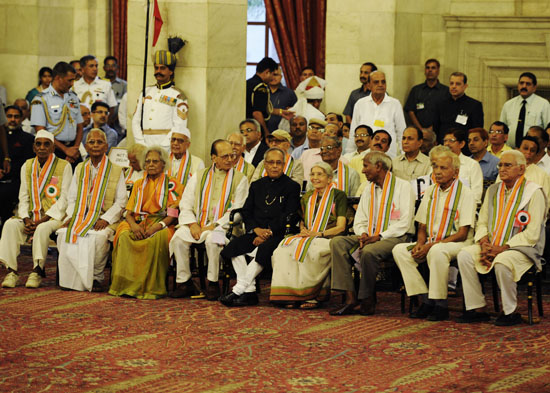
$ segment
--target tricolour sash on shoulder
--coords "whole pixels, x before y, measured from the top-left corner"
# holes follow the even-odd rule
[[[172,174],[172,168],[168,172],[168,176],[172,176],[176,178],[177,181],[185,187],[191,175],[192,158],[191,155],[186,152],[182,158],[182,162],[180,164],[177,174]],[[170,160],[173,161],[173,154],[170,155]]]
[[[441,191],[439,184],[434,187],[429,199],[427,211],[427,227],[428,241],[431,242],[439,241],[451,235],[454,220],[458,212],[458,206],[463,184],[456,178],[453,183],[445,201],[441,219],[437,233],[435,233],[435,218],[437,210],[438,198]]]
[[[98,172],[94,180],[91,179],[91,168],[92,164],[89,158],[84,162],[78,181],[77,199],[75,204],[76,210],[73,214],[67,230],[66,242],[71,243],[76,243],[78,236],[85,236],[87,233],[95,224],[101,213],[107,187],[109,177],[112,169],[112,165],[105,155],[99,165]]]
[[[307,228],[308,229],[315,232],[323,232],[325,229],[329,219],[333,204],[335,191],[336,188],[333,182],[327,188],[324,193],[319,204],[316,203],[319,195],[317,190],[314,191],[307,201],[306,208],[304,214],[304,222]],[[294,259],[301,262],[305,260],[309,246],[315,237],[304,237],[297,235],[287,237],[283,241],[283,246],[288,246],[297,240],[298,242],[295,249],[294,255]]]
[[[521,204],[522,198],[527,181],[523,175],[517,179],[513,187],[507,202],[505,204],[505,185],[502,181],[499,185],[492,200],[493,208],[493,214],[490,226],[490,240],[493,245],[501,246],[507,242],[511,236],[513,231],[514,221]]]
[[[211,204],[211,196],[213,184],[214,172],[214,165],[212,165],[209,170],[204,172],[200,182],[200,192],[199,215],[198,219],[201,227],[206,226],[208,219],[208,214]],[[234,175],[234,168],[231,168],[226,174],[223,183],[218,207],[214,209],[213,216],[213,222],[218,221],[225,213],[230,206],[231,202],[231,192]]]
[[[395,177],[392,173],[388,171],[384,180],[379,207],[375,205],[375,183],[371,183],[369,214],[369,221],[368,236],[375,236],[386,230],[389,224],[396,181]],[[374,220],[374,210],[378,211],[378,216],[375,224]]]
[[[177,195],[174,190],[176,186],[175,180],[170,180],[169,176],[163,173],[156,186],[154,191],[153,198],[157,201],[159,206],[161,207],[160,212],[165,211],[169,202],[175,201],[177,199]],[[144,191],[149,180],[146,173],[136,192],[135,204],[129,210],[143,217],[148,215],[148,213],[142,211]]]
[[[40,170],[38,158],[34,158],[32,162],[31,175],[31,181],[30,210],[33,216],[33,221],[36,221],[42,218],[41,216],[42,204],[41,200],[44,195],[46,187],[49,183],[51,187],[57,187],[56,185],[52,185],[50,183],[59,159],[54,154],[50,154],[47,160]],[[48,193],[52,195],[59,195],[59,190],[57,188],[57,193]]]

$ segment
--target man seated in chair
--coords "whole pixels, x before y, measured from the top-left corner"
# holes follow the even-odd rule
[[[272,148],[277,147],[285,153],[285,156],[283,172],[285,174],[301,186],[304,178],[303,167],[301,161],[293,158],[289,153],[291,138],[290,134],[286,130],[277,129],[270,134],[267,138],[267,142],[271,149]],[[262,160],[258,165],[252,177],[251,183],[263,177],[268,176],[266,167],[265,166],[265,160]]]
[[[510,326],[522,323],[521,315],[516,312],[517,304],[517,282],[535,263],[537,270],[541,270],[541,257],[545,242],[544,229],[546,214],[546,199],[544,193],[539,185],[526,179],[524,175],[526,166],[526,160],[523,154],[514,150],[502,152],[498,166],[500,181],[489,187],[480,211],[475,233],[475,244],[463,249],[458,253],[457,260],[463,283],[464,300],[466,310],[458,322],[465,323],[488,321],[490,317],[483,309],[486,304],[479,279],[478,274],[488,274],[493,268],[501,294],[503,313],[495,321],[496,326]]]
[[[19,193],[18,216],[8,219],[3,228],[0,240],[0,261],[8,267],[8,273],[2,283],[2,287],[12,288],[17,285],[19,277],[17,273],[18,268],[17,259],[20,252],[20,247],[27,240],[32,241],[33,272],[29,276],[26,283],[27,288],[39,288],[44,272],[49,240],[49,236],[61,226],[65,213],[67,201],[67,193],[71,182],[72,170],[67,161],[60,159],[54,155],[55,144],[53,134],[44,130],[39,130],[34,140],[33,147],[36,157],[26,161],[21,168],[20,175],[21,180]]]
[[[475,217],[475,204],[471,190],[458,179],[460,164],[459,157],[446,147],[436,146],[429,154],[436,183],[427,189],[416,216],[416,220],[419,224],[417,243],[400,243],[392,250],[394,259],[402,274],[408,296],[420,295],[421,303],[420,308],[411,314],[410,318],[426,318],[431,321],[439,321],[448,319],[449,315],[447,300],[447,286],[450,261],[454,259],[460,250],[473,242],[473,229]],[[427,261],[429,269],[429,291],[423,278],[417,269],[419,263]]]
[[[183,125],[176,125],[171,130],[169,135],[170,143],[170,153],[171,167],[167,174],[176,178],[177,181],[185,188],[192,175],[205,167],[203,160],[191,154],[188,150],[191,143],[191,135],[189,130]]]
[[[58,236],[57,241],[59,253],[59,286],[81,291],[85,290],[97,292],[103,291],[104,269],[107,262],[109,250],[109,242],[112,238],[128,199],[125,184],[125,179],[122,168],[112,163],[106,155],[108,147],[105,133],[99,129],[91,129],[84,144],[89,158],[77,165],[68,193],[67,218],[62,227],[57,232]]]
[[[259,302],[256,293],[255,279],[265,267],[270,266],[273,252],[284,237],[287,218],[298,211],[300,204],[300,185],[284,174],[285,160],[289,155],[275,147],[266,151],[263,162],[267,175],[252,183],[243,210],[242,215],[246,230],[246,234],[234,239],[222,250],[221,257],[231,259],[238,280],[232,291],[220,298],[221,303],[227,306],[244,306],[255,305]],[[252,261],[247,265],[245,254],[254,253]]]
[[[356,313],[358,306],[360,315],[372,315],[375,311],[375,290],[376,278],[379,268],[378,263],[391,258],[392,250],[396,244],[407,242],[410,234],[414,229],[413,223],[414,213],[414,195],[409,182],[399,178],[391,173],[391,158],[382,152],[370,152],[365,155],[363,172],[366,176],[368,181],[367,186],[361,196],[354,221],[353,229],[355,236],[340,236],[333,238],[330,244],[332,263],[332,289],[345,292],[346,296],[345,305],[329,313],[338,316]],[[360,280],[358,293],[356,293],[351,270],[350,254],[360,248]]]
[[[204,243],[208,260],[208,268],[207,272],[208,286],[206,295],[208,300],[218,300],[220,296],[219,281],[219,255],[226,241],[225,230],[229,221],[230,210],[241,208],[248,194],[248,180],[244,174],[234,169],[234,155],[231,144],[227,141],[218,139],[211,146],[211,158],[213,163],[210,167],[200,170],[192,176],[187,185],[180,201],[179,229],[175,233],[170,242],[170,254],[175,256],[177,266],[176,279],[177,287],[170,296],[177,298],[185,297],[193,295],[195,290],[191,279],[190,262],[190,247],[192,243]]]

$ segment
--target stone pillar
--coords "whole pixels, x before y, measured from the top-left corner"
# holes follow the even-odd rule
[[[0,3],[0,24],[3,28],[4,35],[0,41],[0,84],[7,88],[8,103],[12,103],[17,98],[24,97],[28,91],[37,85],[39,69],[44,66],[52,67],[59,61],[68,61],[79,58],[89,53],[96,55],[102,64],[103,58],[110,53],[110,0],[63,0],[47,2],[7,0]],[[103,77],[103,69],[99,73]]]
[[[238,123],[245,117],[245,84],[247,0],[159,0],[159,8],[164,22],[159,39],[155,48],[150,48],[148,58],[147,85],[154,84],[152,53],[157,50],[167,49],[167,37],[176,35],[189,42],[178,53],[178,59],[175,75],[176,86],[186,93],[189,104],[188,126],[191,132],[191,152],[204,159],[207,166],[210,161],[209,153],[211,143],[218,138],[224,138],[229,131],[238,130]],[[131,132],[131,121],[142,86],[144,55],[144,41],[146,4],[146,0],[128,0],[128,118],[129,144],[133,143],[133,136]],[[149,40],[152,45],[153,25],[151,22]]]

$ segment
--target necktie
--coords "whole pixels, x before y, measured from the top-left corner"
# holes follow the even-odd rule
[[[523,135],[525,119],[526,109],[526,105],[527,101],[523,99],[519,115],[516,131],[515,140],[515,144],[516,148],[519,148],[523,139]]]

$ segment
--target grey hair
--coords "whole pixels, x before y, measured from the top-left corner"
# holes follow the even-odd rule
[[[272,147],[265,151],[263,158],[264,158],[264,162],[266,160],[267,156],[270,152],[274,152],[275,151],[281,153],[283,157],[283,161],[286,157],[286,153],[281,149],[277,147]]]
[[[262,131],[260,123],[256,120],[252,118],[248,118],[240,122],[239,129],[242,124],[249,123],[251,123],[255,125],[256,126],[256,130],[257,132],[261,132]]]
[[[92,128],[88,133],[86,136],[86,140],[85,143],[88,143],[88,141],[92,132],[100,134],[105,142],[107,143],[107,140],[106,135],[104,131],[98,128]]]
[[[170,158],[168,154],[161,146],[155,145],[156,146],[151,146],[146,149],[140,162],[140,165],[143,170],[145,169],[145,160],[147,156],[150,152],[157,152],[159,155],[161,162],[162,160],[165,165],[164,166],[164,171],[167,172],[171,167],[171,162]]]
[[[430,150],[429,155],[430,160],[432,160],[436,157],[440,157],[441,156],[451,158],[453,167],[455,169],[460,169],[460,160],[458,156],[450,150],[447,146],[439,145],[437,146],[436,146]]]
[[[230,132],[225,139],[229,141],[229,138],[234,135],[239,137],[241,142],[241,144],[245,144],[246,142],[244,135],[238,131],[234,132]]]
[[[329,136],[324,136],[322,139],[322,141],[327,140],[329,140],[333,142],[336,146],[336,147],[340,147],[341,146],[341,142],[340,141],[337,137]]]
[[[423,129],[425,130],[421,130],[426,133],[427,138],[425,137],[423,138],[428,140],[432,143],[434,143],[436,140],[436,135],[434,131],[430,129]]]
[[[506,150],[501,153],[501,159],[506,153],[506,155],[510,155],[514,157],[516,159],[516,163],[519,165],[523,165],[526,166],[527,164],[525,156],[519,151],[517,150]]]
[[[327,175],[330,181],[331,180],[332,180],[334,176],[334,172],[331,166],[327,163],[323,161],[319,161],[314,164],[311,169],[312,170],[317,167],[323,170]],[[311,176],[311,171],[310,174]]]
[[[127,150],[127,154],[130,155],[130,154],[135,155],[137,160],[141,163],[144,159],[145,155],[145,151],[147,148],[147,146],[137,143],[132,144]]]
[[[376,151],[372,151],[368,153],[365,157],[369,163],[370,162],[373,165],[380,163],[384,169],[388,171],[392,169],[392,161],[390,157],[384,153],[382,152]]]

